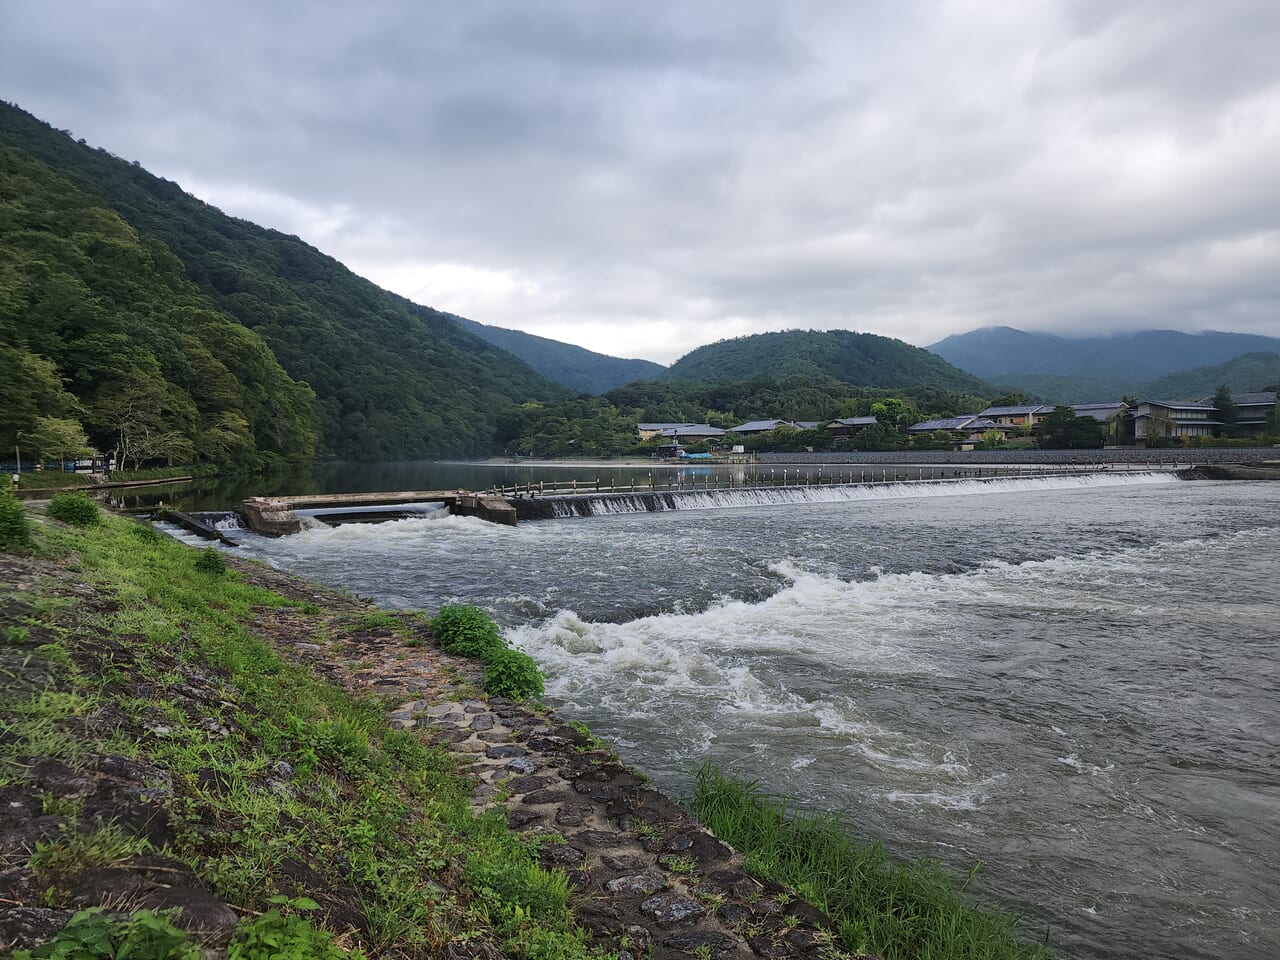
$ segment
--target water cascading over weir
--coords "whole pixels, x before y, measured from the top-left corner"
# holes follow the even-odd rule
[[[519,521],[576,517],[789,504],[813,504],[964,495],[976,493],[1156,484],[1180,480],[1178,471],[1107,472],[1094,470],[1087,472],[1057,472],[1048,475],[998,476],[979,478],[887,481],[786,486],[745,486],[728,488],[682,489],[622,492],[583,492],[567,494],[507,496]]]

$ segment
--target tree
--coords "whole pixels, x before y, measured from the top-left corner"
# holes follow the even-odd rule
[[[1005,436],[1000,430],[988,430],[981,435],[981,439],[978,445],[979,449],[990,450],[1003,448],[1005,444]]]
[[[55,460],[64,462],[90,456],[96,452],[89,444],[84,428],[77,420],[48,417],[37,417],[33,426],[25,435],[26,443],[39,453],[41,460]]]
[[[897,432],[903,432],[920,419],[916,409],[902,400],[895,398],[886,398],[872,404],[870,410],[871,415],[876,416],[878,424],[886,425]]]
[[[1214,436],[1232,437],[1238,435],[1238,426],[1240,414],[1239,407],[1234,401],[1232,394],[1228,386],[1224,384],[1218,387],[1212,399],[1212,403],[1215,410],[1215,417],[1222,425],[1214,428]]]
[[[1041,433],[1040,444],[1041,449],[1100,449],[1104,444],[1103,426],[1091,416],[1077,416],[1071,407],[1060,405],[1040,424]]]
[[[993,400],[991,406],[1016,406],[1028,404],[1029,400],[1026,394],[1021,392],[1010,392]]]

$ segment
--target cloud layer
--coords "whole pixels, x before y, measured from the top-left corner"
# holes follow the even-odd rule
[[[373,280],[421,303],[615,354],[669,361],[701,343],[737,334],[796,327],[868,330],[922,344],[986,324],[1081,334],[1158,327],[1280,333],[1280,64],[1280,7],[1271,0],[956,2],[570,2],[170,4],[161,2],[37,4],[0,0],[0,96],[175,181],[231,213],[301,236]]]

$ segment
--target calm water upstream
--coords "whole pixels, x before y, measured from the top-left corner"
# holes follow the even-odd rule
[[[961,871],[981,861],[978,894],[1010,904],[1066,958],[1274,958],[1280,952],[1280,484],[1190,483],[1140,475],[1093,487],[1070,479],[948,486],[947,495],[551,520],[509,528],[449,517],[316,529],[274,542],[243,534],[243,551],[291,571],[377,598],[383,605],[433,608],[450,600],[483,604],[549,673],[549,699],[618,745],[624,757],[678,796],[704,758],[819,810],[844,811],[856,833],[881,836],[894,852],[934,856]]]

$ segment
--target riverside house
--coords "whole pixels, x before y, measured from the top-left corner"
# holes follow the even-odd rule
[[[1243,393],[1233,398],[1239,412],[1238,426],[1242,433],[1253,434],[1262,432],[1267,420],[1276,409],[1277,403],[1277,394],[1274,390],[1265,392]]]
[[[1000,425],[996,421],[974,414],[955,417],[928,420],[917,423],[907,428],[906,432],[912,436],[941,432],[950,433],[955,450],[971,450],[981,441],[983,433],[992,430],[997,430],[1006,436],[1016,428]]]
[[[694,442],[719,440],[727,431],[706,424],[678,423],[638,423],[636,428],[642,441],[657,436],[677,441],[684,440]]]
[[[851,436],[866,428],[877,424],[877,418],[873,416],[864,416],[866,417],[838,418],[827,423],[826,428],[830,435],[840,437]]]
[[[777,419],[767,419],[747,422],[734,427],[729,428],[728,432],[744,436],[768,432],[782,426],[799,429],[798,423]]]
[[[1023,405],[991,406],[979,412],[976,416],[989,419],[999,426],[1004,427],[1032,429],[1052,413],[1054,406],[1050,404],[1027,404]]]
[[[1201,401],[1193,402],[1184,402],[1144,400],[1129,412],[1133,420],[1135,441],[1141,443],[1157,438],[1174,438],[1183,439],[1191,437],[1210,436],[1223,425],[1216,417],[1217,412],[1213,404]]]

